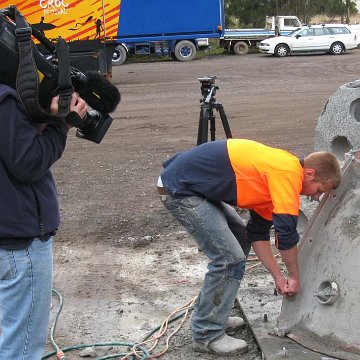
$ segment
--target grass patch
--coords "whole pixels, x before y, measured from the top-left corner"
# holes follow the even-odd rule
[[[126,63],[135,63],[154,62],[158,62],[175,61],[169,56],[161,56],[154,54],[143,55],[139,54],[135,55],[133,54],[128,56]],[[196,59],[201,59],[211,55],[211,56],[222,55],[227,52],[223,48],[219,47],[219,39],[209,39],[210,46],[208,48],[197,51]]]

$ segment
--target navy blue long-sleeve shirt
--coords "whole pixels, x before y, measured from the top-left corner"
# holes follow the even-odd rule
[[[26,238],[31,238],[55,231],[59,225],[60,217],[57,191],[50,168],[61,156],[65,147],[68,129],[65,123],[59,122],[52,124],[48,124],[44,131],[40,134],[38,126],[30,121],[15,91],[8,86],[0,84],[0,227],[0,247],[2,239],[8,243],[8,239],[20,240]]]

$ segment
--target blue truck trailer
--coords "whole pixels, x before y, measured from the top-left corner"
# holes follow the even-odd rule
[[[224,0],[185,0],[181,1],[167,0],[121,0],[120,9],[119,24],[116,38],[117,46],[114,53],[113,63],[124,63],[128,54],[149,54],[168,55],[179,61],[192,61],[203,42],[198,39],[218,38],[223,35],[224,23]]]

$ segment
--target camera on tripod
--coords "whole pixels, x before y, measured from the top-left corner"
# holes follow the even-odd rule
[[[215,76],[205,76],[197,79],[201,82],[201,92],[203,97],[204,98],[200,100],[200,102],[205,103],[214,102],[216,101],[215,96],[216,94],[216,90],[219,89],[215,84],[215,80],[218,78]]]
[[[219,111],[220,118],[227,138],[232,138],[231,130],[222,104],[217,102],[215,97],[216,91],[220,88],[215,84],[216,76],[206,76],[198,78],[201,84],[201,92],[203,97],[200,101],[201,104],[200,109],[200,113],[198,130],[197,145],[203,144],[208,141],[208,137],[209,123],[210,127],[211,141],[215,141],[215,134],[216,130],[215,123],[215,114],[214,110]]]

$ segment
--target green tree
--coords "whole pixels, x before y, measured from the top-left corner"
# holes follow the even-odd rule
[[[225,0],[226,27],[263,27],[265,22],[265,17],[267,14],[267,1],[240,0]]]
[[[357,14],[356,4],[354,0],[267,0],[225,0],[226,27],[263,27],[266,15],[272,16],[279,15],[293,15],[298,16],[303,23],[309,23],[312,17],[319,15],[324,15],[330,18],[340,17],[343,22],[349,22],[350,15]]]

